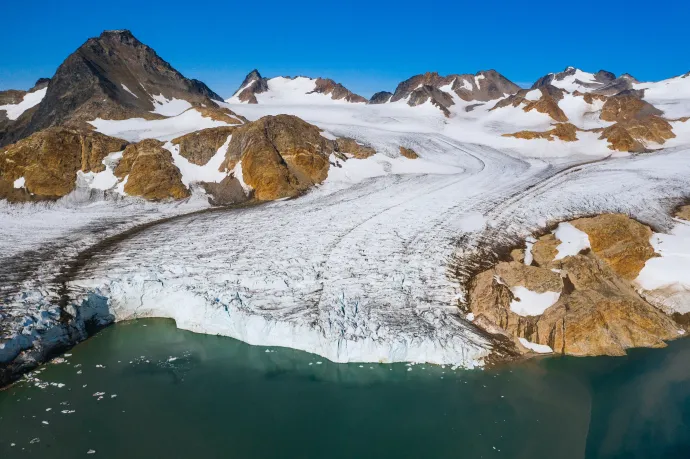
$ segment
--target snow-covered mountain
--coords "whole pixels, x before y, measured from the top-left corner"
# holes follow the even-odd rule
[[[272,104],[280,104],[284,103],[293,104],[317,104],[337,102],[360,103],[365,103],[368,101],[363,97],[353,93],[343,86],[330,79],[318,78],[311,78],[302,76],[294,77],[277,77],[269,79],[262,77],[257,70],[253,70],[246,77],[240,87],[231,98],[227,99],[227,103]]]
[[[671,218],[673,206],[686,200],[690,183],[690,75],[642,84],[630,76],[570,69],[543,77],[529,89],[522,89],[495,71],[444,76],[434,73],[419,74],[368,100],[325,78],[265,78],[254,70],[226,102],[202,83],[185,77],[127,31],[110,31],[88,41],[61,64],[54,77],[29,91],[5,91],[0,94],[0,262],[0,384],[87,336],[92,327],[141,316],[172,317],[184,329],[236,337],[253,344],[287,346],[314,352],[336,361],[423,361],[472,367],[502,356],[549,347],[548,336],[515,336],[542,319],[509,316],[521,325],[511,330],[472,315],[472,300],[487,311],[536,310],[526,303],[533,300],[548,309],[561,298],[573,312],[579,295],[613,294],[644,317],[657,318],[635,293],[629,269],[597,281],[599,292],[576,282],[571,292],[562,273],[577,281],[575,266],[585,266],[595,277],[615,266],[620,246],[647,257],[636,266],[667,256],[662,269],[688,258],[681,242],[677,254],[646,245],[653,231],[670,231],[681,223]],[[606,330],[627,330],[606,320],[593,327],[614,350],[665,339],[674,332],[668,311],[690,312],[689,292],[680,275],[667,285],[659,283],[651,262],[651,274],[642,270],[644,293],[665,307],[662,334],[625,342],[619,333],[609,340]],[[545,231],[563,220],[610,212],[626,214],[650,226],[622,223],[635,237],[618,245],[607,222],[590,228],[585,236],[570,229]],[[524,260],[545,260],[538,273],[549,282],[532,284],[532,264]],[[568,251],[571,245],[596,251],[606,245],[598,255]],[[584,308],[579,317],[548,316],[569,321],[590,317]]]

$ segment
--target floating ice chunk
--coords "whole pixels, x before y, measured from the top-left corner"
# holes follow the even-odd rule
[[[516,286],[510,288],[515,298],[510,304],[510,310],[521,316],[535,316],[543,314],[545,310],[557,302],[560,296],[560,292],[553,292],[549,291],[541,293],[534,292],[522,286]]]
[[[536,353],[553,353],[552,348],[547,345],[539,344],[528,341],[524,338],[518,338],[520,343],[525,347],[531,350]]]
[[[577,255],[580,251],[591,247],[588,235],[584,232],[576,228],[571,224],[567,222],[564,222],[559,224],[554,233],[557,239],[562,242],[557,247],[557,253],[555,260],[563,259],[567,256]]]

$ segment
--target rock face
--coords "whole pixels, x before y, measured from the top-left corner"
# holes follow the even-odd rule
[[[369,104],[381,104],[389,102],[393,95],[393,93],[385,91],[381,91],[374,94],[369,101]]]
[[[633,95],[627,94],[620,94],[607,98],[602,108],[600,116],[601,120],[616,122],[623,122],[635,119],[641,119],[653,115],[658,116],[664,113],[647,102]]]
[[[627,152],[642,152],[647,151],[647,142],[653,142],[659,144],[663,144],[666,140],[676,137],[669,122],[657,116],[647,116],[642,118],[634,118],[627,121],[618,122],[606,128],[599,130],[601,134],[599,138],[609,140],[609,149]]]
[[[287,115],[265,117],[237,128],[232,135],[224,165],[225,170],[233,170],[240,161],[243,181],[253,189],[255,198],[259,200],[272,200],[287,197],[294,197],[314,185],[322,182],[327,176],[329,165],[329,156],[334,150],[334,142],[324,138],[318,128],[296,117]]]
[[[548,346],[557,353],[581,356],[590,355],[623,355],[627,349],[634,347],[663,347],[665,340],[677,338],[679,326],[668,316],[642,299],[632,288],[630,281],[635,278],[644,264],[654,254],[649,242],[651,229],[623,215],[614,214],[570,221],[572,225],[588,235],[592,247],[579,253],[556,260],[557,246],[561,243],[551,234],[541,237],[531,249],[535,266],[529,266],[517,261],[501,262],[492,268],[479,274],[471,281],[469,307],[475,318],[474,323],[492,333],[500,333],[516,340],[516,346],[526,351],[517,339],[522,338],[529,342]],[[521,288],[539,295],[548,292],[559,292],[557,300],[540,313],[529,315],[520,312],[521,301],[535,301],[528,296],[518,301],[517,295],[523,295]]]
[[[176,138],[171,141],[174,145],[178,145],[180,155],[184,157],[192,163],[198,165],[205,165],[217,152],[220,147],[226,142],[228,138],[233,132],[235,127],[220,127],[204,129],[181,136]]]
[[[577,135],[578,128],[570,123],[557,123],[554,128],[548,131],[541,132],[531,131],[521,131],[510,134],[503,134],[503,136],[510,137],[514,137],[522,139],[544,139],[552,141],[557,138],[563,141],[572,142],[578,140]]]
[[[152,113],[155,108],[155,96],[161,100],[182,99],[193,105],[214,106],[213,100],[223,100],[200,81],[187,79],[156,54],[154,50],[138,41],[128,30],[103,32],[99,37],[89,39],[62,63],[51,80],[44,98],[34,111],[27,111],[0,136],[0,145],[6,145],[40,130],[53,126],[88,121],[96,118],[113,119],[123,119],[135,117],[158,118],[162,116]]]
[[[82,130],[63,127],[55,127],[44,130],[18,142],[0,149],[0,198],[6,198],[11,201],[20,201],[36,199],[51,199],[64,196],[75,188],[77,174],[80,170],[86,172],[101,172],[104,168],[102,161],[109,153],[121,151],[128,145],[126,141],[87,130]],[[15,188],[14,181],[24,178],[23,187]]]
[[[515,94],[520,88],[509,80],[494,70],[479,71],[475,74],[452,74],[444,77],[435,72],[431,72],[414,76],[399,84],[390,101],[394,102],[408,97],[415,91],[425,86],[439,90],[444,87],[443,92],[452,91],[465,101],[489,101],[504,97],[506,95]]]
[[[529,100],[526,98],[530,90],[520,90],[515,94],[498,102],[490,110],[495,110],[504,107],[511,106],[515,107],[522,106],[525,113],[534,110],[548,115],[554,120],[558,122],[564,123],[569,120],[563,111],[559,106],[557,102],[563,99],[563,90],[550,85],[541,85],[538,89],[541,93],[540,99],[534,100]]]
[[[601,88],[615,81],[617,77],[613,73],[603,70],[591,75],[591,80],[583,81],[578,79],[577,77],[580,71],[574,67],[567,67],[564,71],[557,73],[551,73],[539,79],[533,84],[532,89],[537,89],[547,85],[556,86],[561,82],[567,79],[574,79],[574,83],[583,88],[594,90]]]
[[[344,100],[353,103],[366,103],[367,99],[350,91],[342,85],[330,79],[317,78],[315,84],[315,88],[313,92],[328,95],[330,95],[333,100]]]
[[[129,195],[142,197],[151,200],[160,200],[168,198],[177,199],[187,198],[191,194],[181,181],[182,176],[178,168],[174,165],[171,153],[163,147],[163,142],[152,139],[147,139],[135,144],[128,145],[124,152],[122,158],[113,173],[121,180],[125,180],[124,191]]]
[[[261,76],[258,70],[255,69],[247,75],[238,90],[233,96],[236,96],[242,102],[253,104],[257,104],[256,94],[259,94],[268,91],[267,79]]]

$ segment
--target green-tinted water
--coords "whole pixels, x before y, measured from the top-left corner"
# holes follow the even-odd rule
[[[494,370],[470,371],[423,365],[339,365],[299,351],[252,347],[234,340],[177,330],[172,321],[148,320],[115,325],[75,348],[66,363],[47,365],[37,378],[65,386],[40,388],[26,382],[0,393],[0,459],[28,457],[55,458],[93,457],[126,458],[430,458],[690,458],[690,340],[681,340],[662,350],[635,350],[626,358],[557,358],[534,360]]]

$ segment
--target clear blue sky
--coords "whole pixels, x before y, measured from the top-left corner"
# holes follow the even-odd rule
[[[548,72],[559,71],[570,65],[594,72],[602,68],[619,74],[627,71],[641,80],[658,80],[690,71],[690,51],[687,30],[690,11],[687,0],[669,0],[612,2],[583,0],[542,2],[474,1],[346,1],[276,0],[211,2],[170,0],[164,1],[129,0],[52,2],[4,0],[2,8],[3,24],[0,34],[0,89],[28,89],[38,77],[51,76],[60,63],[89,37],[99,35],[102,30],[127,28],[186,76],[202,80],[225,98],[232,94],[248,71],[257,68],[265,76],[302,75],[331,77],[366,97],[379,90],[393,90],[398,82],[418,73],[435,70],[442,74],[469,73],[493,67],[518,84],[527,85]]]

